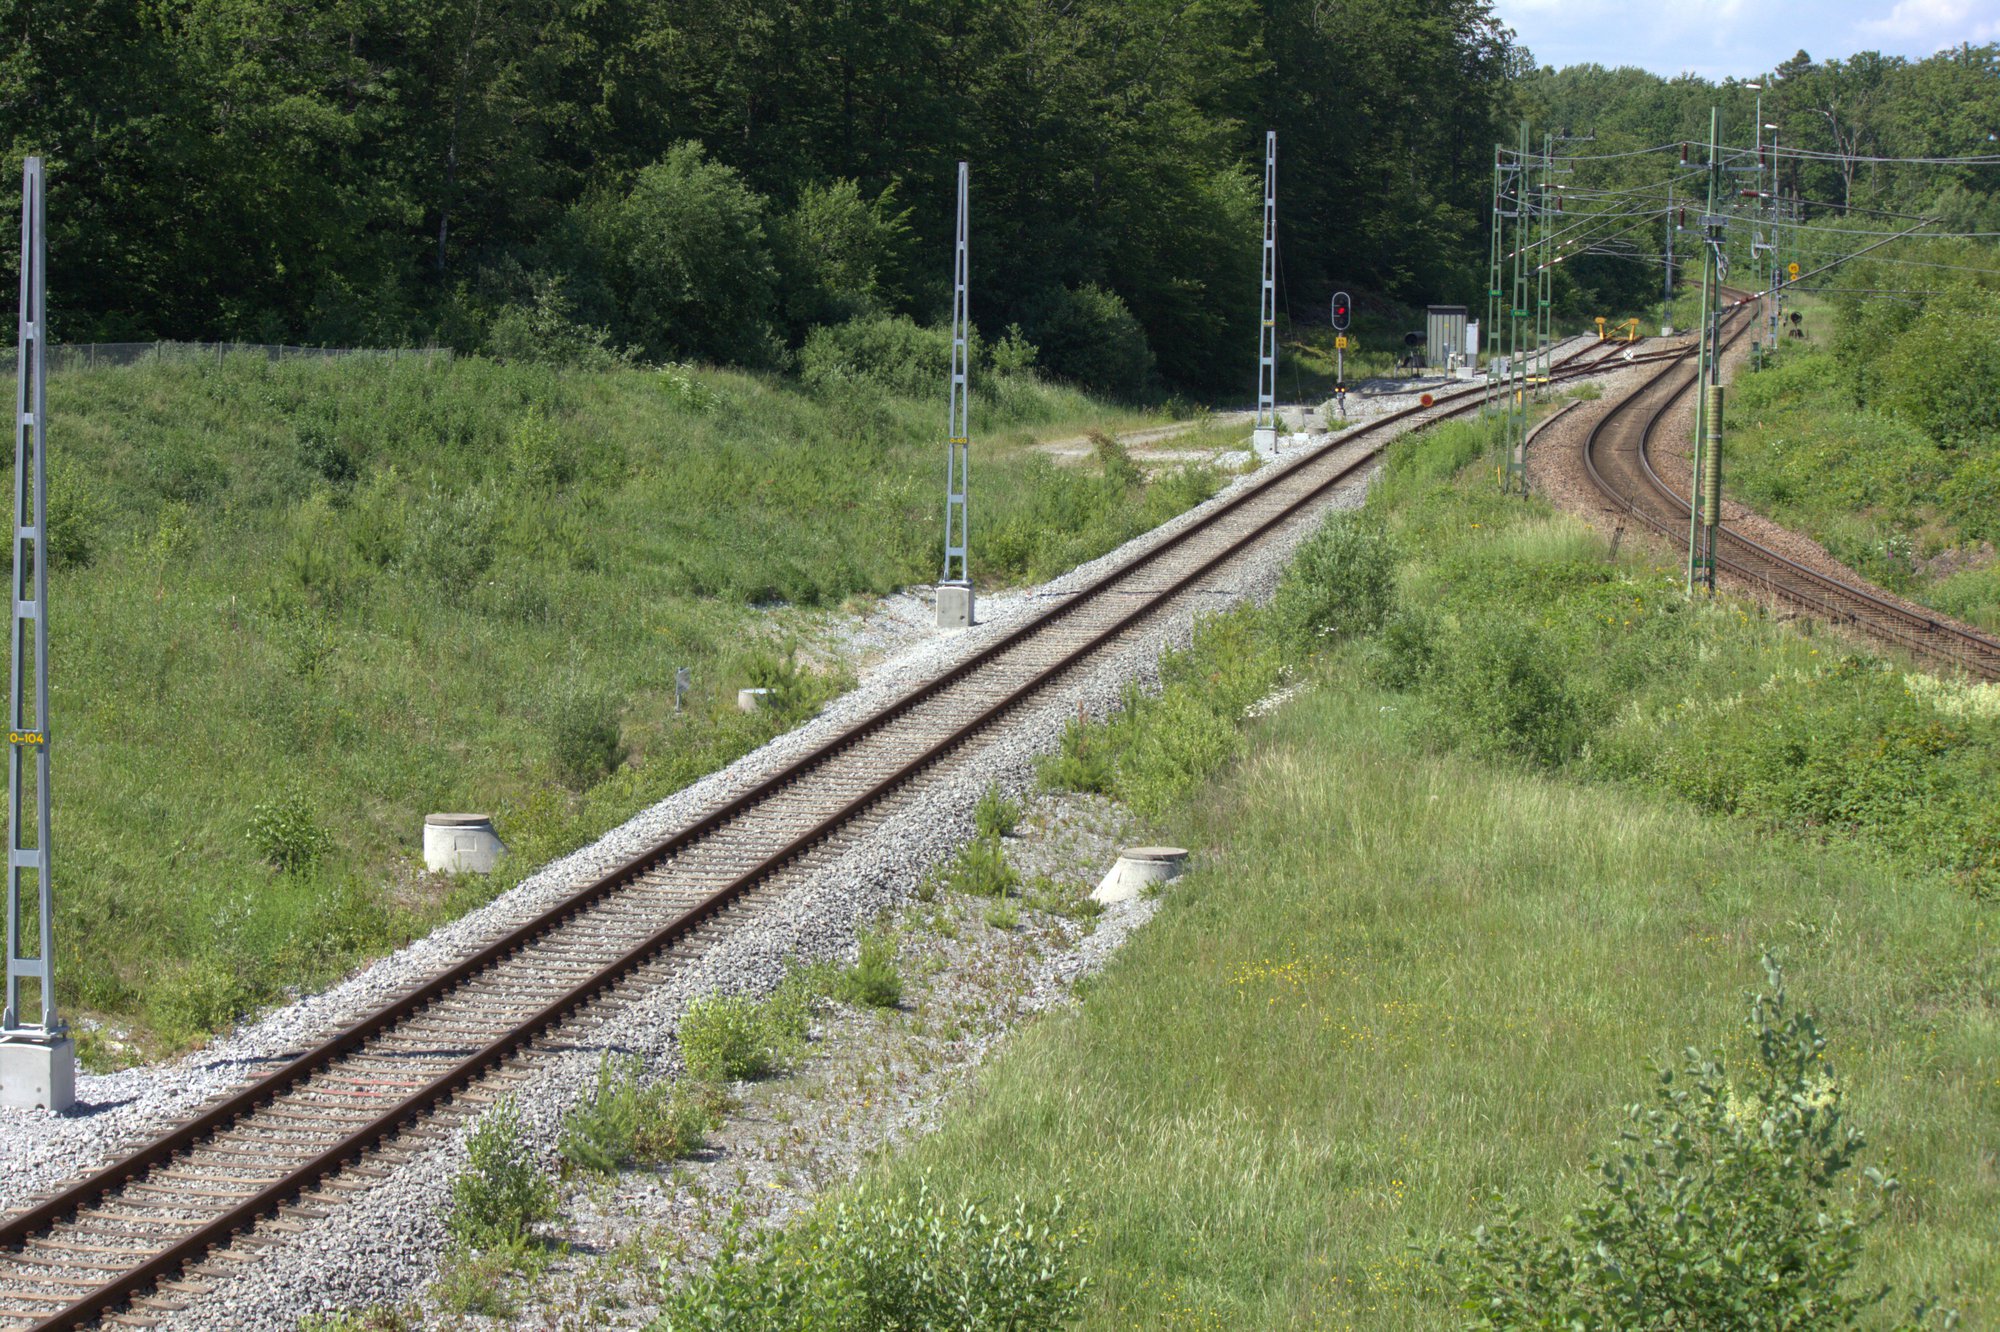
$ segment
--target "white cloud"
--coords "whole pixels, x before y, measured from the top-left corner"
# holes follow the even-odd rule
[[[2000,36],[2000,11],[1994,4],[1965,0],[1899,0],[1886,17],[1861,21],[1856,26],[1856,31],[1872,40],[1919,46],[1927,43],[1934,47],[1965,41],[1984,42]]]

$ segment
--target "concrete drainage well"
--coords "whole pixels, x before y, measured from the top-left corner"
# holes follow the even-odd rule
[[[1125,849],[1090,897],[1105,905],[1137,898],[1149,885],[1164,883],[1183,874],[1189,853],[1186,848],[1154,846]]]
[[[427,869],[434,872],[489,874],[506,849],[498,837],[489,816],[475,813],[435,813],[426,817],[424,831],[424,856]]]
[[[768,688],[757,687],[739,689],[737,695],[737,703],[739,710],[748,713],[757,711],[763,707],[772,691]]]

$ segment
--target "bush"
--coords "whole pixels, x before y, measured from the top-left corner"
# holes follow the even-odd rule
[[[1168,689],[1152,702],[1117,763],[1117,792],[1140,814],[1151,817],[1165,812],[1172,804],[1221,767],[1235,752],[1238,734],[1234,716],[1222,714],[1194,689]]]
[[[310,800],[300,785],[292,784],[267,801],[253,807],[251,824],[246,837],[262,859],[288,873],[302,872],[317,863],[331,847],[331,837],[317,821]]]
[[[521,1121],[511,1097],[499,1103],[481,1119],[468,1138],[468,1164],[453,1181],[448,1228],[454,1238],[476,1250],[522,1244],[531,1238],[533,1226],[554,1218],[559,1210],[556,1192],[523,1139]]]
[[[100,499],[92,485],[74,464],[50,462],[47,475],[46,518],[47,561],[50,569],[74,569],[89,566],[98,551],[103,527],[108,517],[108,506]]]
[[[874,316],[860,317],[842,324],[821,326],[811,330],[800,353],[800,376],[809,388],[824,390],[858,383],[904,397],[938,396],[945,390],[950,371],[951,335],[947,328],[923,328],[904,316]]]
[[[1118,294],[1088,283],[1080,288],[1050,287],[1030,299],[1024,311],[1024,324],[1038,349],[1040,362],[1049,372],[1091,389],[1133,398],[1143,393],[1155,363],[1143,329]]]
[[[1019,875],[1009,863],[998,836],[978,836],[961,847],[953,858],[931,873],[936,885],[947,891],[982,897],[1003,897],[1016,890],[1020,883]]]
[[[1885,408],[1922,429],[1940,444],[1972,446],[2000,434],[2000,314],[1995,311],[1992,293],[1964,287],[1931,298],[1911,328],[1894,339],[1881,357],[1879,398]]]
[[[1586,737],[1585,712],[1568,691],[1562,665],[1564,652],[1514,615],[1499,612],[1472,617],[1435,646],[1425,696],[1434,708],[1429,724],[1433,738],[1480,755],[1513,755],[1552,767],[1576,755]]]
[[[530,411],[514,424],[509,443],[509,466],[516,480],[527,488],[541,490],[557,489],[573,481],[577,473],[576,447],[557,424],[543,411]]]
[[[566,1115],[558,1152],[572,1167],[611,1176],[627,1166],[655,1166],[685,1157],[701,1147],[708,1133],[720,1124],[720,1097],[712,1088],[686,1082],[646,1084],[642,1079],[643,1063],[636,1056],[617,1060],[608,1054],[601,1060],[595,1089]]]
[[[620,704],[608,693],[571,678],[557,686],[550,701],[546,719],[551,760],[559,779],[572,790],[585,790],[603,779],[623,762],[626,752],[620,737]]]
[[[775,258],[782,281],[786,322],[795,332],[878,313],[886,300],[881,281],[883,270],[893,266],[908,235],[908,210],[897,209],[893,184],[872,201],[864,200],[856,183],[846,179],[825,184],[809,183],[791,210],[779,218],[773,232]]]
[[[495,558],[498,517],[492,496],[484,487],[453,493],[434,483],[426,494],[413,506],[404,533],[403,557],[409,569],[435,584],[439,590],[450,596],[464,595],[490,568]]]
[[[584,324],[575,319],[575,308],[559,276],[539,275],[529,278],[530,291],[528,303],[504,306],[488,326],[485,342],[488,353],[502,361],[555,365],[595,371],[607,370],[630,359],[611,347],[607,329]]]
[[[1300,547],[1282,579],[1275,603],[1275,615],[1282,634],[1296,650],[1305,650],[1323,637],[1345,637],[1372,633],[1382,625],[1394,600],[1396,569],[1395,547],[1379,526],[1356,515],[1337,512],[1329,517],[1317,533]]]
[[[896,965],[897,946],[894,936],[885,932],[863,933],[860,939],[858,957],[855,964],[841,973],[834,990],[836,996],[846,1002],[880,1008],[895,1008],[900,1004],[903,992],[903,982]]]
[[[579,221],[605,271],[611,300],[621,315],[619,327],[638,339],[646,353],[656,360],[693,357],[751,365],[768,363],[779,350],[772,324],[778,284],[766,232],[766,200],[747,186],[733,168],[707,159],[699,143],[683,142],[673,147],[662,160],[641,170],[623,198],[599,198],[584,205]]]
[[[862,1189],[851,1199],[819,1211],[747,1252],[738,1240],[730,1242],[708,1271],[678,1291],[667,1291],[652,1332],[905,1332],[947,1328],[957,1332],[1048,1332],[1069,1325],[1088,1283],[1076,1269],[1080,1241],[1060,1198],[1043,1207],[1016,1200],[1012,1210],[991,1216],[975,1201],[951,1204],[932,1195],[926,1179],[914,1189],[884,1196]]]
[[[1746,1024],[1751,1056],[1748,1067],[1733,1076],[1720,1053],[1686,1052],[1680,1071],[1660,1067],[1651,1105],[1632,1107],[1618,1147],[1596,1166],[1599,1200],[1582,1208],[1554,1236],[1541,1233],[1516,1210],[1444,1256],[1462,1288],[1469,1328],[1778,1329],[1871,1326],[1889,1288],[1853,1288],[1865,1235],[1898,1185],[1871,1167],[1851,1181],[1866,1138],[1846,1117],[1842,1086],[1825,1056],[1826,1043],[1810,1014],[1788,1012],[1782,970],[1765,954],[1770,993],[1754,998]]]
[[[679,1040],[683,1062],[691,1077],[714,1083],[759,1078],[792,1062],[805,1046],[813,1001],[819,992],[819,976],[810,970],[793,973],[762,1003],[744,996],[729,996],[716,992],[694,1001],[680,1023]]]
[[[1020,804],[1003,793],[996,784],[989,786],[975,807],[975,829],[979,837],[1001,838],[1012,834],[1017,826],[1021,811]]]

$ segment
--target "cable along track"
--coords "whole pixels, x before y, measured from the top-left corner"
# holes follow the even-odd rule
[[[1848,626],[1932,660],[1953,665],[1982,680],[2000,680],[2000,641],[1940,620],[1921,611],[1828,576],[1735,531],[1724,522],[1718,525],[1717,565],[1762,592],[1830,622]],[[1613,504],[1678,544],[1686,544],[1689,502],[1657,474],[1650,455],[1654,435],[1662,420],[1694,386],[1693,347],[1677,352],[1644,385],[1613,407],[1593,428],[1583,444],[1585,467],[1593,483]],[[1755,320],[1739,318],[1753,307],[1743,303],[1728,311],[1724,350],[1755,328]]]
[[[1044,611],[369,1015],[215,1100],[176,1127],[0,1222],[0,1328],[49,1330],[90,1325],[106,1317],[144,1326],[205,1293],[202,1282],[173,1279],[241,1236],[272,1243],[342,1200],[483,1102],[530,1046],[665,980],[703,949],[871,823],[877,806],[1078,665],[1200,584],[1201,580],[1278,530],[1374,460],[1399,426],[1421,426],[1479,410],[1483,385],[1361,424],[1290,462]],[[1571,377],[1587,345],[1561,358],[1562,378]]]

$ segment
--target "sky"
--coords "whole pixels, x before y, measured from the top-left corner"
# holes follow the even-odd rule
[[[1950,45],[2000,41],[2000,0],[1761,0],[1522,0],[1495,0],[1494,9],[1541,65],[1561,66],[1580,63],[1639,66],[1667,77],[1689,71],[1714,80],[1729,76],[1751,80],[1804,48],[1815,60],[1844,57],[1865,49],[1920,59]]]

